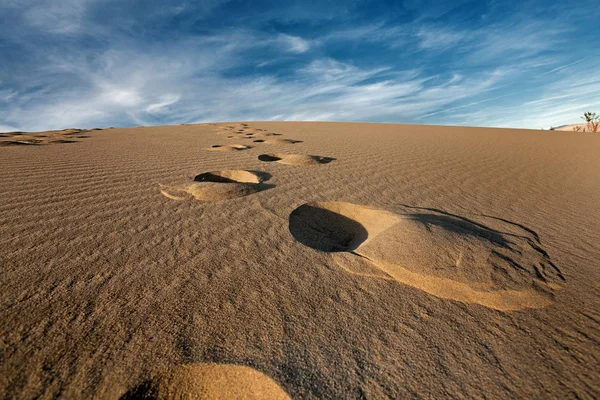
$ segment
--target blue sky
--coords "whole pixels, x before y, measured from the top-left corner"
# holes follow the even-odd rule
[[[577,122],[584,111],[600,111],[600,9],[596,1],[465,1],[419,1],[215,0],[197,1],[175,0],[0,0],[0,131],[147,125],[245,120],[302,120],[355,121],[538,128]]]

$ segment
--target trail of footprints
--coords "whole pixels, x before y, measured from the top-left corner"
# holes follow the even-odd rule
[[[400,205],[392,211],[344,202],[316,202],[301,205],[290,213],[288,228],[291,236],[300,244],[315,251],[327,253],[338,266],[347,273],[366,279],[392,280],[442,299],[480,305],[503,312],[542,308],[551,304],[554,293],[565,283],[565,278],[544,249],[538,235],[531,229],[505,219],[482,215],[464,217],[436,209]],[[176,398],[183,393],[213,393],[215,398],[237,393],[245,393],[247,398],[290,398],[271,378],[251,368],[224,364],[191,364],[181,366],[160,375],[128,394],[135,396],[146,395],[164,398]],[[191,182],[177,186],[160,186],[161,194],[173,200],[196,200],[214,202],[246,196],[275,187],[266,183],[272,176],[263,171],[240,170],[209,171],[198,175]],[[280,134],[240,123],[217,127],[217,133],[229,139],[252,139],[252,145],[238,144],[216,144],[206,150],[232,152],[249,150],[263,144],[292,145],[301,141],[280,138]],[[308,166],[331,163],[334,157],[281,153],[266,153],[258,155],[259,161],[294,166]]]
[[[294,210],[289,216],[289,232],[298,242],[317,251],[330,253],[337,264],[348,273],[369,278],[394,280],[441,298],[475,304],[502,311],[509,311],[545,307],[551,303],[554,291],[561,287],[564,277],[543,248],[538,235],[532,230],[504,219],[485,216],[474,216],[470,219],[438,210],[401,205],[394,211],[380,210],[364,206],[340,202],[307,203]],[[207,172],[196,176],[192,182],[176,186],[160,186],[161,193],[168,198],[179,201],[192,199],[209,202],[215,202],[247,196],[275,187],[266,183],[272,176],[263,171],[240,170],[223,170]],[[265,153],[257,156],[259,161],[294,166],[310,166],[331,163],[335,158],[322,156],[282,153]],[[244,123],[217,126],[217,134],[238,137],[250,137],[274,138],[282,135]],[[216,144],[206,150],[232,152],[254,149],[253,146],[239,144],[233,145]],[[278,144],[295,144],[296,140],[276,138]],[[257,139],[260,144],[268,140]]]
[[[237,170],[224,170],[220,171],[213,171],[198,175],[190,182],[173,186],[159,185],[161,193],[166,197],[173,200],[182,201],[192,199],[207,202],[217,202],[246,196],[275,187],[274,185],[265,183],[272,175],[259,171]],[[258,128],[253,128],[245,123],[217,126],[217,135],[224,135],[229,139],[253,139],[251,144],[214,144],[204,150],[217,152],[230,153],[249,150],[261,145],[292,145],[303,141],[293,139],[281,138],[282,134]],[[259,154],[258,160],[265,162],[275,162],[286,165],[295,166],[306,166],[330,163],[334,158],[321,156],[280,153]]]

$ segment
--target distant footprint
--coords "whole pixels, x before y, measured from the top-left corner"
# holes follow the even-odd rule
[[[274,187],[274,185],[269,185],[262,183],[271,178],[270,174],[259,171],[231,170],[222,170],[203,173],[196,176],[193,183],[186,184],[175,186],[170,186],[160,185],[160,190],[163,195],[168,198],[181,201],[191,199],[209,202],[216,202],[250,195]]]
[[[247,150],[252,148],[253,147],[239,144],[234,144],[232,145],[214,145],[209,148],[205,149],[208,150],[212,151],[229,152],[233,152]]]
[[[240,399],[257,400],[262,399],[287,400],[291,398],[278,383],[266,375],[250,367],[230,364],[203,363],[178,366],[165,371],[122,396],[120,400],[147,399]]]
[[[53,140],[49,142],[51,143],[76,143],[79,141],[67,139],[57,139],[59,140]],[[79,137],[81,136],[76,136]],[[83,136],[86,137],[88,136]]]
[[[260,137],[267,137],[278,136],[282,136],[282,134],[280,133],[271,132],[267,132],[263,130],[258,129],[256,133],[253,135]]]
[[[268,139],[263,141],[262,143],[267,144],[274,144],[272,145],[281,144],[294,144],[303,142],[299,140],[289,139],[275,138],[277,139]]]
[[[479,216],[495,227],[486,226],[479,222],[438,210],[407,207],[406,212],[400,214],[342,202],[305,203],[290,214],[289,229],[293,237],[303,244],[317,250],[331,253],[335,261],[347,272],[362,276],[395,280],[441,298],[476,304],[503,311],[548,307],[556,289],[564,282],[564,278],[531,230],[499,218]]]
[[[93,130],[101,130],[97,128],[86,130],[70,128],[70,129],[42,132],[11,132],[0,134],[0,146],[30,146],[54,144],[77,143],[81,141],[73,139],[81,139],[88,138],[91,136],[84,134]]]
[[[27,139],[23,140],[6,140],[0,141],[0,146],[23,146],[40,145],[45,144],[48,142],[42,140],[30,139]]]
[[[265,162],[276,162],[287,165],[296,166],[306,166],[311,165],[324,164],[329,163],[336,159],[329,157],[311,155],[287,154],[279,153],[273,154],[263,154],[258,156],[258,160]]]

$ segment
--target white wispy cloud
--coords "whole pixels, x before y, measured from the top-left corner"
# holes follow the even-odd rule
[[[167,94],[160,97],[159,102],[151,104],[146,107],[146,112],[150,114],[163,114],[169,111],[169,106],[170,106],[178,102],[181,96],[176,94]]]
[[[71,76],[70,80],[87,82],[85,86],[66,87],[58,94],[41,93],[21,97],[27,108],[18,105],[8,108],[8,121],[19,121],[21,130],[35,130],[73,126],[88,127],[112,125],[113,120],[121,120],[129,124],[150,124],[245,119],[266,120],[276,118],[287,120],[373,120],[379,118],[406,118],[416,111],[431,111],[460,99],[479,94],[502,80],[503,75],[497,71],[466,80],[456,75],[436,85],[431,85],[429,76],[423,76],[418,70],[394,71],[388,66],[365,68],[327,58],[319,58],[297,69],[289,76],[278,78],[268,76],[258,77],[225,77],[215,67],[215,59],[228,65],[235,65],[239,47],[218,46],[223,51],[210,62],[197,62],[203,53],[192,52],[186,42],[181,45],[172,45],[168,54],[160,56],[161,49],[140,53],[133,49],[120,51],[112,50],[90,62],[84,57],[72,57],[46,69],[48,74],[67,73]],[[214,43],[222,43],[223,38],[211,38]]]
[[[276,31],[268,17],[287,22],[286,15],[272,11],[246,17],[242,23],[204,30],[207,18],[229,0],[190,1],[177,0],[165,5],[141,2],[139,14],[129,2],[110,3],[121,11],[110,14],[117,22],[94,20],[104,0],[66,0],[58,3],[41,0],[0,0],[0,12],[7,10],[14,14],[14,30],[0,26],[0,34],[10,39],[8,50],[18,49],[27,63],[22,69],[0,65],[0,130],[33,130],[120,125],[185,123],[225,120],[346,120],[476,124],[481,125],[534,127],[571,122],[584,109],[599,107],[600,78],[593,68],[598,59],[591,55],[583,57],[559,51],[573,28],[556,21],[516,17],[474,27],[440,23],[434,19],[455,6],[441,3],[411,21],[395,24],[392,18],[335,25],[336,9],[325,6],[327,17],[312,20],[331,21],[331,27],[313,31]],[[152,31],[152,27],[174,17],[174,26],[189,29],[185,34]],[[303,14],[290,19],[295,24],[310,17],[312,11],[298,2],[285,10],[303,8]],[[403,4],[409,10],[429,7],[416,1]],[[366,54],[349,54],[358,46]],[[342,8],[348,10],[361,4],[357,2]],[[88,39],[96,43],[88,48]]]
[[[508,97],[516,100],[487,106],[487,107],[461,113],[449,112],[443,114],[445,123],[479,125],[483,126],[545,128],[580,122],[580,117],[584,111],[594,111],[600,109],[600,73],[595,67],[599,59],[590,59],[585,62],[586,66],[576,75],[569,74],[568,71],[558,71],[554,80],[535,90],[531,89],[510,93]],[[529,100],[518,99],[518,95],[526,92]]]
[[[303,53],[309,50],[311,46],[310,42],[300,37],[284,34],[280,34],[277,39],[284,45],[286,50],[295,53]]]
[[[544,74],[544,75],[553,73],[573,66],[585,61],[591,57],[587,56],[579,59],[575,61],[555,68],[545,73]]]
[[[429,27],[421,26],[417,32],[416,36],[419,42],[419,46],[424,49],[434,49],[438,50],[446,48],[453,48],[466,38],[466,32],[460,32],[428,26]]]

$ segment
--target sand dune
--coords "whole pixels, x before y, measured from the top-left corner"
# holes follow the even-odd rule
[[[600,394],[600,187],[600,136],[548,131],[349,123],[228,122],[211,124],[100,130],[4,134],[0,141],[79,141],[63,145],[3,145],[0,149],[0,322],[0,398],[130,399],[135,398],[349,398],[599,398]]]

